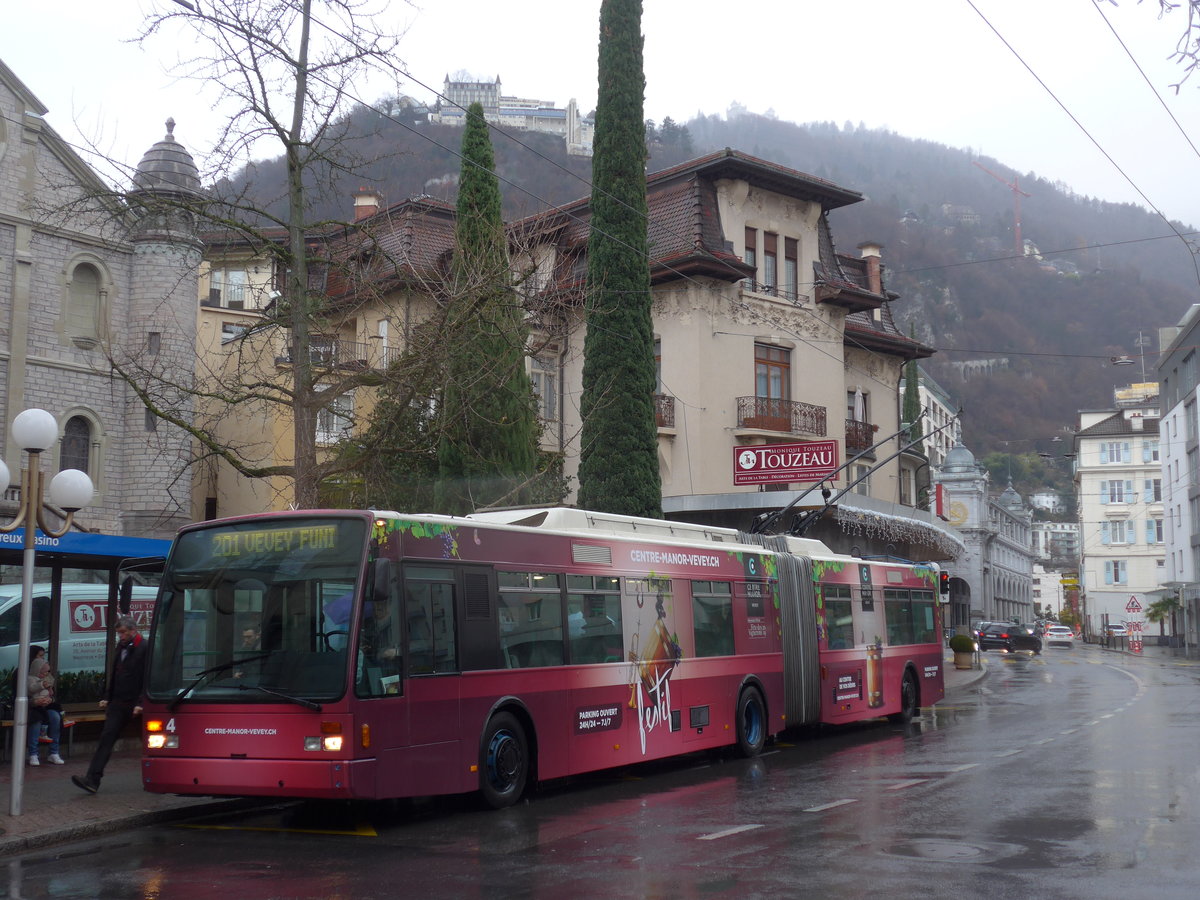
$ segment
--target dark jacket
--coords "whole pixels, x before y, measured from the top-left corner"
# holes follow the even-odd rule
[[[131,645],[118,644],[113,657],[113,664],[110,670],[105,698],[111,702],[127,703],[136,705],[140,700],[144,689],[145,658],[147,643],[139,632]],[[128,653],[124,652],[128,646]]]

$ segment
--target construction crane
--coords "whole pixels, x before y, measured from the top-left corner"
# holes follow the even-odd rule
[[[1014,221],[1015,251],[1018,256],[1024,256],[1024,250],[1021,233],[1020,196],[1030,197],[1030,194],[1020,189],[1015,175],[1011,183],[983,166],[979,162],[972,160],[973,164],[1002,183],[1013,192],[1014,208]]]

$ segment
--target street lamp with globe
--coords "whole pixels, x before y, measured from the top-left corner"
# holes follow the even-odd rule
[[[59,423],[48,411],[34,408],[23,411],[14,418],[9,434],[12,441],[29,455],[28,463],[21,473],[19,509],[11,523],[0,527],[0,534],[23,528],[23,574],[18,659],[13,700],[13,754],[10,805],[10,815],[19,816],[21,812],[28,726],[29,699],[26,685],[30,653],[33,581],[36,563],[36,541],[38,528],[49,537],[61,537],[71,528],[75,512],[90,503],[94,494],[93,484],[86,473],[75,469],[61,470],[49,483],[50,502],[67,514],[59,529],[48,527],[44,515],[44,477],[40,469],[41,454],[59,439]],[[0,458],[0,492],[6,491],[11,482],[8,466]]]

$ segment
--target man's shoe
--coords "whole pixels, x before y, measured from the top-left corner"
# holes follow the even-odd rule
[[[40,761],[38,755],[31,755],[28,762],[30,766],[40,766]]]
[[[78,787],[90,793],[96,793],[98,790],[98,785],[93,784],[86,776],[73,775],[71,778],[72,782]]]
[[[60,755],[56,753],[57,754],[50,754],[47,758],[47,762],[54,765],[64,765],[65,762]]]

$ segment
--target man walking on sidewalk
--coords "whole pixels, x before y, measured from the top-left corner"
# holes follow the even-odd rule
[[[131,616],[123,615],[118,618],[116,628],[118,643],[108,680],[105,698],[100,701],[100,707],[106,710],[105,720],[96,751],[85,776],[72,776],[73,784],[90,793],[96,793],[115,743],[128,723],[142,711],[140,704],[144,682],[145,643]]]

